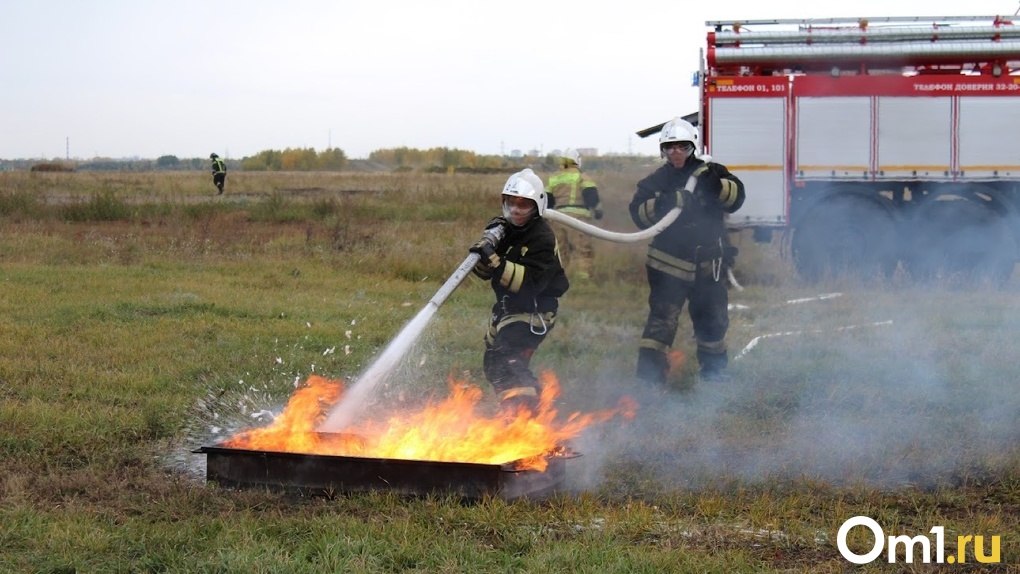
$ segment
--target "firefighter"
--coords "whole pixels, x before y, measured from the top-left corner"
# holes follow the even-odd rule
[[[504,237],[494,244],[490,236],[486,234],[468,250],[481,256],[473,271],[480,278],[490,281],[496,299],[484,340],[483,369],[486,378],[505,405],[535,408],[541,391],[539,381],[530,369],[530,361],[535,351],[555,324],[559,299],[568,289],[569,283],[558,256],[555,234],[543,216],[547,207],[547,197],[541,180],[530,168],[511,175],[501,193],[503,215],[492,219],[485,228],[503,227]]]
[[[569,148],[559,156],[560,170],[549,178],[546,190],[551,208],[581,220],[600,219],[604,216],[598,190],[595,182],[581,172],[582,159],[575,149]],[[573,277],[582,280],[590,279],[594,254],[592,236],[559,224],[555,229],[561,257],[564,267],[569,268]]]
[[[649,247],[646,268],[649,285],[649,312],[639,346],[637,377],[642,381],[654,384],[664,384],[669,371],[668,354],[673,344],[681,311],[686,302],[696,341],[700,379],[705,380],[724,380],[728,360],[725,338],[729,323],[728,314],[727,270],[733,263],[737,250],[729,245],[724,216],[740,209],[745,197],[744,184],[723,165],[712,162],[710,157],[696,155],[699,141],[697,128],[681,118],[676,118],[662,127],[659,139],[660,151],[666,163],[640,181],[628,208],[634,223],[641,229],[649,228],[675,207],[681,207],[681,213],[675,221],[653,239]],[[684,189],[691,175],[695,175],[697,183],[692,192]]]
[[[216,153],[211,153],[210,158],[212,161],[212,167],[213,183],[218,188],[218,193],[223,195],[226,175],[226,166],[224,160],[219,157]]]

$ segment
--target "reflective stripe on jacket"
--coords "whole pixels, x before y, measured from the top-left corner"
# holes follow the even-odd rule
[[[585,177],[577,167],[568,167],[550,176],[546,188],[547,193],[552,195],[555,199],[553,208],[560,212],[574,216],[591,217],[591,211],[597,207],[599,202],[596,190],[594,197],[594,201],[588,200],[583,192],[587,189],[597,190],[595,182]]]

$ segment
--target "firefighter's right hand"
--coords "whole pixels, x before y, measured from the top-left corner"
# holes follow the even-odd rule
[[[655,215],[660,218],[664,217],[671,210],[676,207],[683,208],[683,197],[680,190],[670,191],[661,193],[655,198],[654,209]]]
[[[496,252],[494,247],[487,237],[483,237],[469,248],[469,252],[476,253],[480,255],[479,265],[484,265],[493,270],[499,267],[502,261],[500,257]]]
[[[499,227],[505,227],[508,225],[508,221],[505,217],[501,216],[497,216],[489,221],[485,228],[487,230]]]

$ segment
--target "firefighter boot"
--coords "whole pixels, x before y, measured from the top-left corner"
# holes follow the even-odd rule
[[[539,404],[539,395],[538,390],[534,387],[516,387],[499,392],[500,404],[500,410],[506,414],[516,414],[522,411],[532,415],[537,413]]]
[[[669,365],[667,355],[656,349],[641,347],[639,351],[636,376],[640,382],[652,387],[660,387],[665,385],[667,376],[669,372]]]
[[[728,361],[726,352],[718,353],[705,352],[700,349],[698,351],[698,359],[700,367],[699,376],[700,380],[706,382],[726,382],[732,378],[726,373],[726,369]]]

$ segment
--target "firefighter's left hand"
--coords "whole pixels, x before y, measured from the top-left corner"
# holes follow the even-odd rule
[[[722,189],[722,182],[719,176],[709,170],[699,176],[696,191],[698,198],[703,204],[709,201],[718,202]]]
[[[684,198],[681,190],[661,192],[654,201],[654,211],[656,218],[661,219],[670,211],[674,208],[678,207],[682,209],[684,205]]]
[[[483,237],[469,248],[469,252],[480,254],[480,259],[479,264],[483,264],[492,269],[498,268],[501,263],[501,258],[496,252],[493,245],[487,238]]]
[[[593,216],[595,220],[601,220],[604,214],[602,209],[596,207],[593,211]]]

